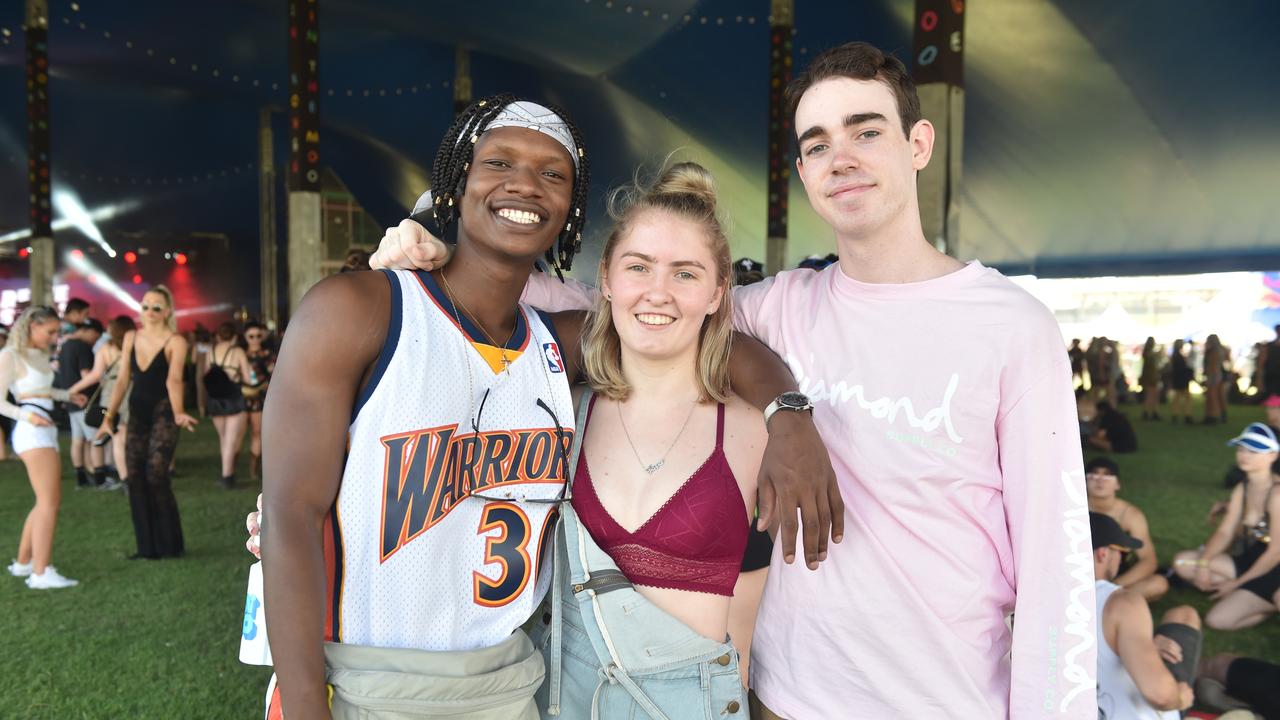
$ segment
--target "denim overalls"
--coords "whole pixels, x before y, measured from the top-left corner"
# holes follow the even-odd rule
[[[550,600],[529,626],[530,637],[546,659],[547,677],[536,698],[543,717],[576,720],[580,718],[676,720],[700,718],[748,718],[747,699],[741,683],[736,650],[729,642],[716,642],[701,635],[642,597],[580,523],[569,502],[564,502],[553,545],[555,572]],[[577,468],[591,392],[587,390],[577,410],[578,425],[569,466],[571,473]],[[566,501],[572,497],[572,479],[566,487]]]

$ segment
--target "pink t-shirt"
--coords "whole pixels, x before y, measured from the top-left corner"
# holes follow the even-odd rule
[[[792,270],[734,292],[735,327],[764,341],[784,358],[815,405],[814,420],[829,450],[845,504],[845,536],[817,571],[781,562],[781,545],[776,546],[752,644],[751,685],[771,711],[796,720],[815,718],[1096,718],[1093,569],[1080,446],[1069,362],[1057,325],[1046,308],[995,271],[975,262],[949,275],[924,282],[892,285],[852,281],[834,264],[820,272]],[[553,281],[530,283],[529,302],[568,292]],[[1005,621],[1010,612],[1017,616],[1012,633]]]

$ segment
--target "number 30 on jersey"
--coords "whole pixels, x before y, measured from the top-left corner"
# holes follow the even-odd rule
[[[495,581],[477,571],[473,571],[473,598],[475,603],[488,607],[500,607],[510,603],[522,594],[535,570],[536,563],[541,560],[546,544],[550,539],[549,529],[553,528],[558,514],[554,509],[548,513],[539,532],[536,560],[530,556],[528,546],[533,534],[530,520],[521,508],[512,503],[499,502],[486,505],[476,534],[485,535],[499,529],[499,534],[486,537],[483,565],[500,565],[501,573]]]

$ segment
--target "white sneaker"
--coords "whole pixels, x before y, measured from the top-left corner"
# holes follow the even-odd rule
[[[49,565],[43,574],[32,574],[27,578],[26,583],[29,588],[38,590],[49,589],[57,589],[71,587],[78,585],[78,581],[64,577],[59,573],[54,566]]]
[[[18,577],[27,577],[31,575],[33,571],[31,563],[23,564],[16,561],[16,558],[7,568],[8,572],[13,576]]]

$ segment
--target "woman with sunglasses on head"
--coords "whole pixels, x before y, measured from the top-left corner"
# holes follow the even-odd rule
[[[124,360],[98,435],[110,434],[127,389],[129,406],[126,449],[128,492],[137,545],[133,559],[153,559],[182,556],[185,550],[177,504],[172,490],[169,468],[177,442],[179,427],[194,431],[197,420],[185,412],[182,371],[188,342],[176,332],[175,309],[170,291],[162,285],[155,285],[143,295],[141,307],[141,329],[125,334],[122,351]]]
[[[257,479],[260,473],[262,450],[261,438],[263,410],[270,378],[275,366],[276,352],[266,345],[267,327],[256,321],[250,321],[245,328],[244,335],[247,345],[246,354],[252,371],[242,384],[242,389],[248,414],[251,436],[250,479]]]
[[[35,306],[24,311],[14,323],[5,348],[0,353],[0,413],[16,421],[12,440],[14,450],[26,467],[36,500],[23,525],[17,558],[8,568],[11,575],[26,578],[26,585],[33,589],[55,589],[75,586],[78,581],[64,577],[49,563],[60,502],[60,478],[61,468],[56,427],[49,415],[55,401],[71,401],[82,407],[85,397],[53,388],[54,373],[49,362],[50,352],[58,336],[60,321],[56,311],[49,307]],[[2,398],[4,390],[12,392],[16,405]]]
[[[114,393],[114,389],[120,375],[123,356],[123,344],[126,334],[136,329],[136,324],[132,318],[126,315],[119,315],[107,324],[107,340],[96,353],[94,366],[82,379],[69,388],[69,392],[76,393],[101,382],[96,401],[105,411],[106,404]],[[127,439],[127,428],[119,423],[127,423],[128,408],[126,403],[122,403],[114,437],[110,438],[112,457],[120,481],[109,480],[96,482],[105,489],[114,490],[122,487],[121,483],[127,478],[125,451]],[[98,438],[94,444],[101,443],[108,438]],[[105,467],[100,469],[105,475]]]

